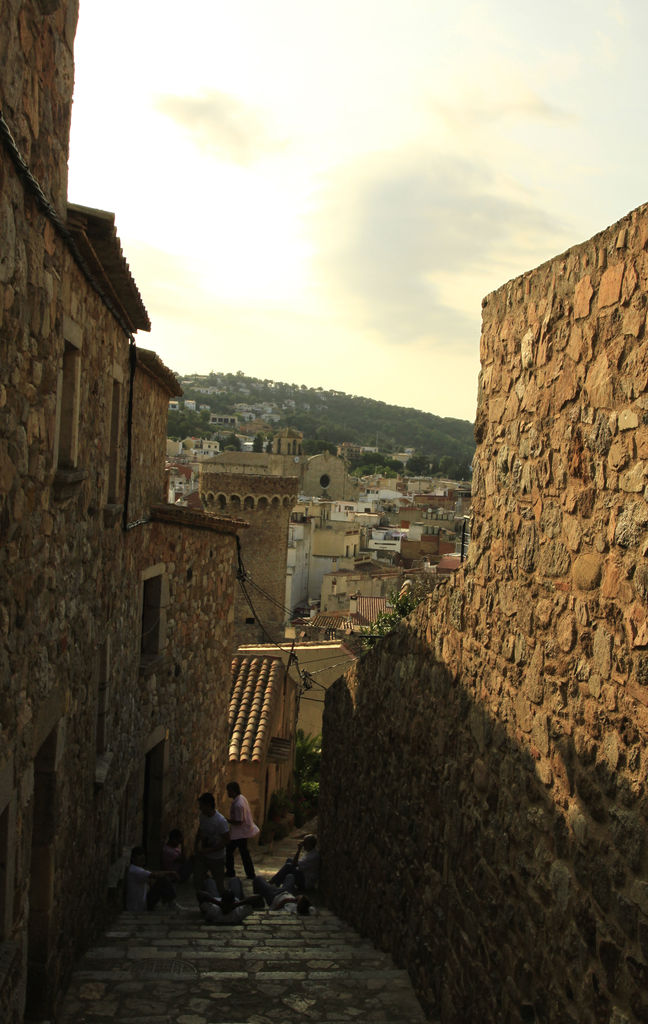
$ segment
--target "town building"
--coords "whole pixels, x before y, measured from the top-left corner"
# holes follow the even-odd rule
[[[292,477],[258,476],[249,474],[219,473],[220,459],[201,465],[199,484],[200,497],[205,510],[246,523],[250,527],[240,539],[237,568],[238,584],[235,600],[234,621],[234,637],[236,645],[282,639],[290,610],[285,607],[286,573],[289,524],[291,511],[297,499],[297,479]]]
[[[166,503],[165,452],[168,402],[181,395],[177,380],[153,352],[140,347],[135,333],[150,329],[148,315],[124,257],[111,214],[67,202],[67,160],[77,3],[73,0],[48,3],[20,0],[4,19],[0,42],[0,323],[2,339],[0,366],[0,835],[0,1020],[16,1024],[24,1018],[53,1019],[76,957],[120,905],[119,887],[132,845],[143,844],[154,866],[163,835],[172,825],[191,830],[197,792],[221,788],[228,755],[227,712],[237,534],[246,524]]]

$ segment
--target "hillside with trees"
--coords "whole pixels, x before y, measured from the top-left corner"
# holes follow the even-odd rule
[[[391,459],[392,455],[412,448],[406,471],[416,474],[439,473],[462,478],[468,477],[475,448],[472,423],[466,420],[444,417],[359,396],[295,384],[248,377],[242,373],[179,377],[184,392],[178,411],[169,413],[168,433],[170,437],[218,435],[219,431],[209,426],[210,413],[237,415],[239,421],[238,432],[269,441],[276,430],[285,427],[293,427],[304,434],[304,451],[308,454],[335,448],[343,442],[379,449],[377,453],[364,453],[351,459],[351,469],[368,473],[379,471],[383,468],[393,473],[402,470],[402,463]],[[196,401],[196,412],[187,411],[183,404],[187,399]]]

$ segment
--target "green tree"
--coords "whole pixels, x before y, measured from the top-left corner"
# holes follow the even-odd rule
[[[226,436],[223,443],[223,450],[232,450],[241,451],[241,443],[237,436],[233,433]]]
[[[253,452],[262,453],[264,449],[264,437],[260,433],[255,436],[253,443]]]
[[[298,827],[314,815],[317,811],[322,740],[321,735],[305,734],[302,729],[298,729],[296,735],[295,764],[295,801],[294,805],[295,817],[295,823]]]
[[[379,639],[391,633],[398,625],[403,618],[410,614],[431,591],[431,583],[424,579],[405,580],[399,592],[392,591],[389,598],[391,610],[379,613],[375,621],[368,627],[363,628],[360,632],[367,637],[363,641],[364,648],[368,649],[374,646]]]
[[[418,476],[426,475],[430,469],[430,461],[427,456],[416,454],[408,460],[405,467],[407,471],[413,475]]]

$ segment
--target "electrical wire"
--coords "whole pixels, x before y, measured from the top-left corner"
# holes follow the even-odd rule
[[[269,643],[283,653],[288,654],[288,660],[286,666],[287,672],[293,663],[296,668],[301,684],[301,688],[297,698],[300,699],[303,693],[315,685],[327,690],[325,686],[312,678],[316,674],[335,668],[343,664],[349,665],[349,659],[312,672],[301,667],[298,656],[295,652],[295,640],[293,640],[290,650],[282,646],[272,637],[259,617],[245,585],[249,582],[249,575],[243,563],[240,540],[236,534],[237,552],[237,570],[236,577],[245,599],[255,619]]]

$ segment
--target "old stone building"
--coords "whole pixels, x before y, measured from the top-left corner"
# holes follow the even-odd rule
[[[273,438],[272,451],[263,453],[226,451],[219,454],[211,465],[211,472],[273,476],[297,477],[299,494],[335,500],[352,499],[358,496],[359,481],[350,475],[343,460],[328,452],[306,457],[302,452],[303,434],[292,428],[281,428]]]
[[[0,666],[0,1019],[51,1018],[76,956],[107,919],[130,846],[143,842],[153,863],[165,831],[172,826],[192,828],[196,793],[221,786],[227,757],[228,684],[237,532],[244,524],[164,504],[166,420],[169,399],[180,393],[175,378],[153,353],[136,346],[134,332],[150,328],[147,314],[122,252],[111,214],[67,204],[67,150],[73,75],[72,48],[77,16],[77,0],[10,0],[0,37]]]
[[[446,1024],[530,1021],[581,1024],[626,1024],[648,1020],[648,508],[648,206],[643,206],[603,233],[509,283],[484,300],[471,546],[466,567],[329,691],[325,713],[320,815],[325,867],[333,906],[407,964],[423,1001]]]
[[[239,552],[239,575],[243,574],[236,591],[234,618],[235,645],[281,640],[289,613],[284,604],[289,521],[292,508],[297,499],[297,479],[277,476],[254,476],[246,474],[220,474],[203,467],[200,478],[200,495],[204,508],[221,516],[230,516],[248,524],[249,528],[241,538]]]

